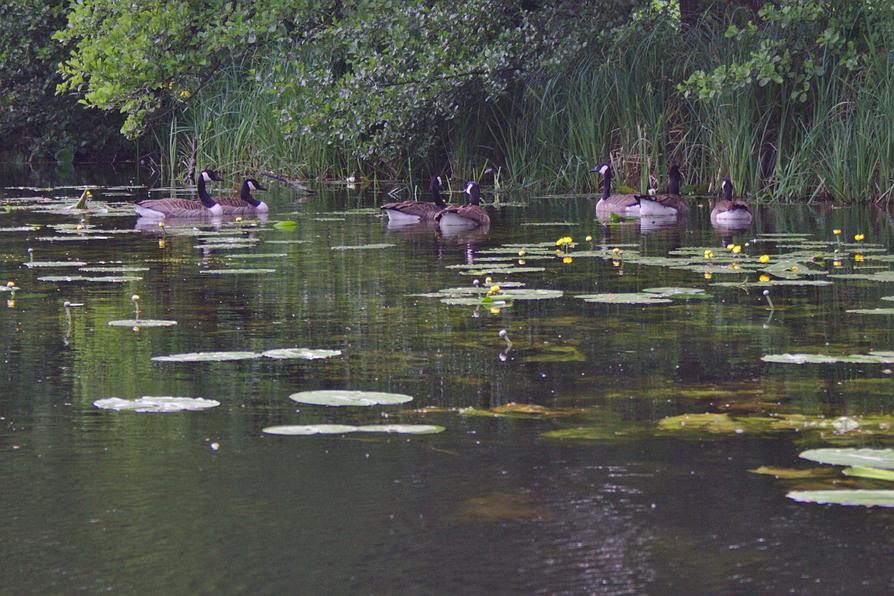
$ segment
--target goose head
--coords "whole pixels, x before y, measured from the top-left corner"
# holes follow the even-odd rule
[[[432,202],[439,206],[446,206],[446,205],[440,195],[440,190],[444,183],[442,176],[437,175],[433,175],[430,179],[429,191]]]
[[[727,200],[731,200],[733,195],[733,187],[732,183],[729,178],[724,178],[721,185],[722,192],[723,198]]]
[[[464,192],[469,195],[470,199],[470,204],[475,205],[480,205],[480,188],[477,182],[473,181],[469,181],[466,187]]]
[[[206,182],[213,181],[222,181],[222,178],[216,171],[208,169],[203,169],[200,173],[199,177],[202,181]]]
[[[249,178],[244,181],[244,185],[248,188],[249,191],[253,191],[257,190],[266,192],[267,188],[263,187],[257,180],[252,178]]]
[[[603,176],[610,175],[612,170],[611,166],[607,163],[601,163],[594,166],[590,171],[590,173],[598,173]]]

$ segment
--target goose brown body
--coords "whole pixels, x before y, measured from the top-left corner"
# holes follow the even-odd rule
[[[381,206],[381,210],[388,215],[390,224],[407,224],[429,222],[433,222],[439,212],[448,207],[440,195],[441,180],[440,176],[431,176],[429,189],[430,201],[407,201],[387,203]]]
[[[467,185],[465,191],[470,197],[470,205],[451,205],[442,210],[435,216],[440,228],[459,227],[488,227],[490,224],[490,219],[487,213],[480,205],[480,189],[478,184],[471,180]]]
[[[142,201],[134,205],[139,216],[155,219],[174,218],[185,218],[218,217],[223,214],[223,209],[208,193],[205,186],[206,181],[220,181],[221,179],[216,172],[209,170],[203,170],[197,178],[197,189],[200,200],[195,200],[175,198],[167,198]]]
[[[634,194],[628,194],[610,193],[611,185],[613,174],[612,168],[607,164],[601,164],[594,167],[590,172],[599,173],[603,176],[603,195],[597,203],[595,208],[597,217],[601,219],[607,219],[613,214],[629,217],[635,217],[640,215],[640,200],[638,196]]]
[[[224,214],[241,216],[263,214],[268,212],[269,208],[265,202],[255,199],[252,194],[252,190],[267,190],[256,179],[248,178],[243,181],[238,195],[215,198],[218,204],[220,204]]]
[[[669,169],[669,181],[668,192],[663,194],[649,195],[638,195],[637,197],[640,201],[640,214],[643,216],[673,216],[685,214],[688,210],[688,206],[686,202],[680,195],[680,187],[681,175],[678,167],[675,165]]]
[[[742,199],[733,199],[733,187],[730,179],[724,179],[722,184],[723,194],[723,198],[716,203],[711,213],[711,221],[714,226],[733,228],[748,226],[753,222],[753,214],[749,205]]]

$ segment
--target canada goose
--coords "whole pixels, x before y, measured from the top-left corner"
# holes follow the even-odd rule
[[[205,186],[206,181],[221,181],[220,175],[211,170],[202,170],[197,179],[197,189],[200,201],[188,199],[169,198],[141,201],[135,205],[136,210],[140,217],[155,219],[185,217],[220,216],[224,213],[222,208],[208,193]]]
[[[753,215],[749,206],[741,199],[733,199],[733,185],[729,179],[725,178],[722,183],[723,198],[716,203],[711,213],[711,219],[712,225],[728,228],[735,228],[746,227],[753,222]]]
[[[390,224],[414,224],[422,222],[432,222],[440,211],[448,207],[441,197],[440,192],[442,181],[440,176],[432,176],[430,180],[429,192],[431,202],[423,201],[404,201],[384,204],[380,207],[388,216]]]
[[[264,214],[268,212],[269,208],[265,202],[257,200],[252,196],[251,191],[256,190],[264,191],[268,190],[260,184],[256,179],[250,178],[246,178],[242,184],[240,189],[239,196],[234,196],[222,197],[215,199],[222,208],[224,214],[231,215],[243,215]]]
[[[595,166],[589,171],[601,174],[603,178],[603,194],[596,206],[596,211],[597,217],[606,218],[613,214],[630,217],[635,217],[640,215],[640,200],[635,194],[610,194],[611,182],[613,175],[613,170],[609,164],[603,163]]]
[[[640,216],[673,216],[684,214],[688,208],[685,200],[680,197],[680,189],[681,175],[678,167],[675,165],[669,169],[669,178],[668,193],[664,194],[646,195],[636,195],[640,202]]]
[[[442,210],[435,216],[441,229],[456,227],[487,227],[490,223],[490,218],[480,205],[480,188],[477,182],[473,181],[469,181],[464,192],[470,196],[470,205],[451,205]]]

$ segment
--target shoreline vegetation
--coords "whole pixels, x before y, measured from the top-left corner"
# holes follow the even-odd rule
[[[182,181],[206,163],[229,173],[267,171],[292,179],[425,179],[429,173],[450,171],[458,178],[472,177],[486,163],[498,169],[503,188],[556,192],[597,190],[598,180],[588,173],[595,161],[612,161],[619,183],[639,191],[665,187],[668,166],[681,165],[685,194],[714,192],[727,175],[745,194],[769,201],[828,199],[840,202],[889,201],[894,182],[894,7],[874,0],[781,0],[777,2],[668,0],[588,2],[566,0],[546,6],[536,2],[409,2],[397,10],[380,0],[350,7],[324,2],[310,8],[290,0],[264,0],[258,3],[213,2],[200,9],[181,1],[135,12],[117,0],[87,0],[46,15],[42,36],[56,28],[47,62],[53,72],[31,71],[31,79],[52,78],[62,99],[92,107],[68,118],[61,147],[44,140],[29,145],[56,159],[130,153],[152,164],[166,182]],[[100,145],[83,136],[119,127],[125,136]],[[41,112],[41,97],[19,95],[17,110]],[[84,129],[79,113],[108,116],[92,129]],[[0,14],[0,28],[10,30],[9,15]],[[10,135],[9,118],[3,117],[0,132]]]

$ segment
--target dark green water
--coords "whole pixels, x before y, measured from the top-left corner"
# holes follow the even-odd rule
[[[773,318],[759,289],[718,288],[711,283],[744,279],[746,275],[714,275],[593,258],[528,260],[544,272],[493,276],[565,292],[559,300],[516,301],[497,313],[408,295],[470,284],[472,277],[446,267],[482,258],[478,251],[511,243],[552,242],[566,233],[580,243],[591,233],[595,245],[632,244],[644,255],[663,256],[682,246],[723,248],[705,207],[693,208],[686,223],[645,233],[637,224],[604,227],[594,219],[591,200],[510,197],[527,205],[492,211],[493,225],[486,235],[444,238],[432,231],[392,233],[377,214],[350,211],[378,203],[366,192],[330,190],[301,203],[284,189],[267,194],[273,210],[267,225],[225,223],[221,233],[259,241],[241,250],[200,250],[211,239],[170,233],[161,246],[158,227],[134,232],[134,215],[87,214],[81,236],[123,229],[106,240],[46,241],[56,224],[77,224],[81,216],[35,211],[36,197],[77,198],[79,189],[35,190],[2,190],[11,210],[0,210],[0,229],[39,223],[40,231],[0,231],[0,280],[18,285],[14,303],[0,304],[0,419],[1,593],[152,592],[156,593],[498,593],[543,592],[604,593],[879,593],[891,590],[894,516],[887,510],[799,504],[786,498],[786,491],[819,481],[785,481],[747,471],[762,465],[806,468],[797,453],[814,445],[888,445],[894,437],[789,432],[724,434],[657,432],[658,420],[682,413],[731,412],[737,416],[795,413],[831,417],[894,413],[890,370],[873,364],[789,365],[763,363],[761,355],[789,352],[854,353],[894,349],[890,316],[849,314],[846,309],[884,307],[894,284],[835,278],[833,285],[772,288]],[[884,254],[894,252],[888,214],[871,208],[763,207],[752,229],[731,238],[740,244],[766,233],[808,233],[807,240],[831,240],[833,228],[862,234]],[[445,433],[423,436],[269,437],[260,429],[280,424],[367,424],[384,422],[443,424]],[[151,362],[153,356],[206,350],[262,350],[285,347],[340,349],[342,357],[317,361],[267,360],[193,364]],[[377,390],[411,394],[416,401],[399,407],[331,408],[295,404],[289,394],[314,389]],[[669,285],[707,289],[714,297],[645,307],[585,303],[574,294],[630,291]],[[222,403],[207,411],[158,414],[105,411],[91,406],[100,397],[202,396]],[[150,267],[128,283],[44,282],[38,276],[79,274],[75,269],[25,268],[30,246],[36,261],[81,260],[93,265]],[[489,408],[512,402],[584,409],[573,418],[515,419],[465,416],[454,408]],[[131,318],[131,294],[141,295],[142,317],[178,320],[177,327],[139,330],[108,327],[108,320]],[[595,427],[610,438],[572,441],[544,437],[542,433],[574,427]],[[223,267],[270,267],[273,275],[209,276],[198,272]],[[840,272],[889,270],[891,262],[869,260],[860,263],[845,254]],[[768,242],[743,248],[751,255],[791,251]],[[226,257],[238,253],[286,253],[285,257],[240,260]],[[332,250],[333,246],[393,243],[377,250]],[[297,231],[271,229],[279,218],[297,221]],[[499,330],[506,329],[514,344],[505,356]],[[98,199],[121,201],[132,196],[95,192]],[[557,345],[577,361],[555,362]],[[571,226],[528,226],[525,223],[569,221]],[[65,301],[84,303],[66,314]],[[882,486],[851,479],[857,488]],[[815,268],[836,269],[829,259]]]

